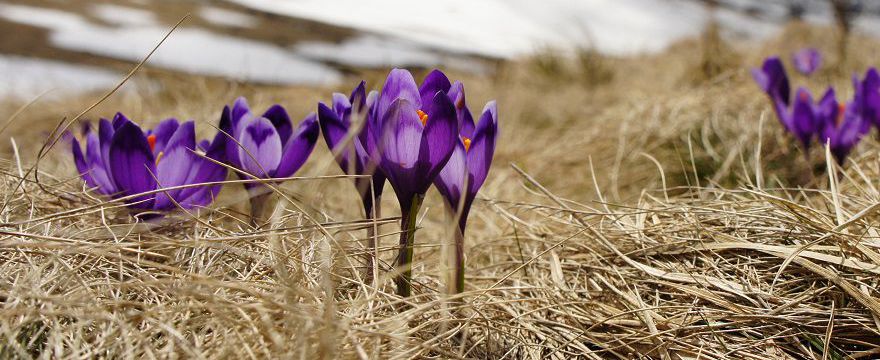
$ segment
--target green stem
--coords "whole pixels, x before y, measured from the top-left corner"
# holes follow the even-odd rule
[[[454,256],[455,266],[455,273],[454,294],[458,294],[464,291],[465,274],[464,253],[464,234],[463,236],[464,229],[456,226],[454,232],[455,237],[454,240],[455,252]]]
[[[400,244],[398,259],[398,274],[395,280],[397,287],[397,294],[402,297],[407,297],[411,296],[412,261],[414,249],[414,238],[417,216],[421,205],[424,198],[424,194],[416,194],[412,199],[409,208],[402,206]]]

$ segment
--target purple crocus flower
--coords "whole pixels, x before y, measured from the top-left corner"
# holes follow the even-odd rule
[[[410,296],[411,262],[413,251],[415,220],[425,193],[452,155],[458,139],[458,120],[455,106],[444,88],[448,89],[448,79],[438,70],[428,75],[419,88],[409,71],[394,68],[390,73],[371,111],[372,129],[378,129],[373,134],[375,145],[380,153],[380,167],[395,191],[402,212],[401,225],[400,253],[398,259],[401,274],[397,279],[398,296]]]
[[[815,136],[817,129],[816,120],[808,115],[812,102],[809,98],[809,92],[803,88],[798,89],[797,96],[792,100],[791,95],[791,90],[786,72],[781,60],[777,57],[771,57],[766,59],[761,69],[753,69],[752,74],[754,79],[770,99],[774,110],[781,124],[801,142],[805,150],[809,149],[811,139]]]
[[[210,142],[205,140],[196,145],[194,122],[190,121],[181,124],[175,119],[164,120],[154,129],[144,133],[140,126],[126,118],[123,114],[117,113],[112,122],[105,119],[99,121],[98,135],[86,129],[86,151],[84,155],[77,140],[71,135],[72,151],[79,174],[89,187],[96,188],[99,193],[117,198],[141,194],[159,189],[194,184],[222,181],[226,176],[226,168],[215,162],[222,162],[225,151],[225,142],[221,133]],[[138,196],[126,201],[138,214],[147,211],[167,211],[176,208],[175,202],[185,209],[205,206],[212,203],[222,185],[211,185],[171,190]]]
[[[449,290],[455,293],[463,292],[464,285],[464,267],[463,238],[470,208],[478,192],[486,178],[494,155],[497,133],[497,107],[495,101],[487,103],[476,126],[466,103],[463,85],[456,80],[447,93],[455,105],[460,125],[458,141],[450,159],[434,181],[436,187],[445,200],[448,210],[454,215],[458,215],[458,227],[455,235],[455,270],[454,283]]]
[[[355,184],[361,196],[366,216],[371,218],[374,201],[378,204],[378,199],[381,195],[385,182],[385,176],[378,168],[380,160],[375,150],[375,146],[367,143],[374,141],[370,122],[366,117],[372,104],[368,104],[363,80],[353,91],[349,97],[339,93],[333,93],[331,107],[319,102],[318,109],[318,117],[323,136],[329,148],[336,153],[336,160],[345,174],[360,175],[372,175],[372,180],[364,178],[356,178]],[[363,116],[363,126],[358,133],[353,135],[349,143],[343,143],[349,135],[352,116]],[[373,185],[372,194],[369,188],[371,181]],[[375,94],[370,99],[375,102]],[[374,152],[370,153],[371,148]]]
[[[371,92],[370,97],[366,96],[365,82],[361,81],[348,97],[339,93],[333,93],[331,107],[319,102],[318,109],[318,118],[323,136],[328,146],[335,155],[335,159],[344,173],[352,175],[371,175],[371,178],[354,178],[355,186],[361,198],[366,220],[381,217],[381,197],[386,179],[379,167],[380,158],[374,143],[371,125],[368,115],[377,96],[375,92]],[[375,239],[375,234],[373,226],[367,226],[367,247],[370,251],[364,253],[365,263],[364,281],[371,282],[373,278]],[[356,130],[351,128],[353,116],[360,120],[361,128]]]
[[[795,68],[801,73],[805,75],[810,75],[816,71],[821,65],[822,61],[822,57],[819,51],[814,48],[805,48],[794,53],[792,58]]]
[[[815,113],[820,122],[819,141],[824,144],[828,144],[830,152],[838,163],[842,165],[852,150],[870,129],[870,122],[864,118],[860,106],[854,101],[847,105],[836,102],[834,90],[830,88],[815,109]]]
[[[880,119],[880,75],[875,68],[871,68],[866,73],[864,79],[860,80],[857,76],[853,76],[854,95],[853,100],[846,104],[836,102],[833,89],[829,89],[823,99],[815,108],[815,112],[819,125],[819,141],[824,144],[828,143],[829,149],[839,164],[843,164],[848,156],[864,135],[868,133],[872,124],[876,125]]]
[[[269,179],[290,177],[304,164],[314,147],[320,132],[315,112],[310,114],[294,129],[292,122],[285,109],[279,105],[273,105],[260,116],[252,113],[245,98],[241,97],[236,100],[231,109],[227,106],[224,107],[220,122],[220,128],[226,135],[226,159],[229,164],[240,170],[237,174],[242,179]],[[268,192],[258,183],[245,183],[245,188],[251,192],[251,219],[254,224],[262,211]]]
[[[880,75],[876,69],[872,67],[867,71],[863,80],[859,80],[858,76],[853,76],[854,96],[852,104],[861,115],[865,121],[876,126],[880,127]]]

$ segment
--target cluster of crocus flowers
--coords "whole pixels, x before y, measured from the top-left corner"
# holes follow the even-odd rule
[[[373,189],[366,185],[367,179],[356,182],[368,217],[371,204],[378,204],[385,178],[390,183],[396,195],[401,211],[401,229],[399,251],[397,259],[398,275],[395,280],[398,294],[405,297],[411,294],[411,268],[415,242],[416,218],[427,191],[433,183],[443,196],[450,212],[460,218],[457,223],[455,279],[462,279],[451,286],[451,290],[460,292],[463,287],[464,269],[462,236],[470,206],[486,177],[494,152],[497,129],[497,111],[494,102],[489,102],[476,128],[466,104],[463,86],[459,81],[454,84],[438,69],[429,73],[421,84],[417,84],[411,73],[401,69],[394,69],[389,74],[381,91],[365,96],[364,83],[360,84],[348,98],[340,94],[334,94],[332,108],[322,104],[319,108],[319,116],[328,145],[337,154],[336,159],[347,174],[371,175]],[[351,118],[355,116],[362,117],[360,129],[353,132]]]
[[[450,292],[462,292],[464,284],[463,238],[470,208],[487,176],[494,154],[497,131],[497,109],[494,101],[487,103],[476,124],[466,102],[463,83],[450,81],[444,73],[434,69],[419,86],[409,71],[394,68],[389,74],[381,91],[367,92],[363,81],[349,95],[333,94],[331,105],[319,104],[317,113],[310,113],[295,127],[283,106],[273,105],[260,115],[253,113],[244,98],[237,99],[232,106],[225,106],[220,116],[219,130],[213,140],[196,143],[194,122],[163,121],[155,129],[145,131],[119,113],[112,121],[100,120],[98,135],[86,130],[86,155],[74,137],[70,136],[76,166],[85,183],[102,194],[123,199],[138,215],[147,212],[162,213],[178,208],[189,209],[209,205],[217,195],[229,168],[237,174],[250,194],[252,224],[256,225],[272,186],[297,172],[310,155],[321,131],[343,172],[354,175],[366,219],[378,218],[381,195],[386,181],[392,185],[401,209],[401,229],[396,282],[398,294],[405,297],[411,295],[411,265],[415,242],[416,218],[427,191],[434,184],[442,196],[455,229],[455,273],[449,286]],[[368,254],[368,267],[372,268],[373,254]],[[375,253],[375,242],[368,244]]]
[[[228,170],[220,164],[225,150],[225,142],[219,134],[210,142],[206,140],[196,143],[194,122],[190,121],[180,124],[175,118],[162,121],[155,129],[143,131],[141,127],[118,112],[112,122],[105,119],[100,119],[97,135],[87,128],[86,133],[86,151],[84,155],[76,138],[70,136],[75,164],[80,175],[87,185],[96,189],[100,193],[115,198],[123,198],[130,208],[139,215],[156,214],[177,208],[190,209],[206,206],[212,202],[220,189],[219,182],[225,179]],[[190,186],[195,184],[207,184],[204,186]]]
[[[752,74],[755,80],[770,99],[779,120],[788,132],[792,133],[800,142],[805,152],[809,151],[812,142],[815,138],[820,144],[828,146],[829,150],[839,164],[843,164],[848,156],[864,135],[870,131],[872,125],[880,124],[880,76],[874,68],[869,69],[863,79],[854,76],[853,85],[855,90],[853,99],[847,102],[838,101],[834,89],[829,87],[821,98],[815,100],[809,90],[801,86],[793,95],[787,74],[781,60],[777,56],[766,59],[761,69],[753,69]]]
[[[295,128],[283,106],[275,105],[259,116],[252,114],[244,98],[239,98],[232,107],[224,106],[219,125],[220,130],[211,141],[196,142],[194,121],[188,121],[181,124],[175,118],[162,121],[153,129],[146,131],[120,113],[111,121],[100,119],[97,136],[88,126],[85,134],[86,150],[84,155],[77,139],[69,134],[74,160],[79,173],[86,185],[104,195],[123,199],[132,211],[144,218],[157,216],[177,208],[191,209],[208,205],[215,199],[227,175],[227,168],[234,168],[241,179],[254,180],[243,185],[253,194],[251,202],[252,224],[263,207],[264,197],[264,179],[271,182],[291,176],[303,165],[314,147],[319,133],[316,115],[312,113]]]

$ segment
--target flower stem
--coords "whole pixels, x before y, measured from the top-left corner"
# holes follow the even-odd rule
[[[409,208],[402,206],[400,244],[398,260],[398,269],[399,273],[395,280],[397,287],[397,295],[408,298],[411,294],[412,261],[414,249],[414,238],[417,216],[421,205],[424,198],[424,194],[417,194],[412,198]]]
[[[381,218],[381,195],[373,197],[371,203],[364,201],[365,219],[371,222],[366,229],[367,241],[366,252],[364,257],[366,268],[363,277],[366,284],[371,284],[376,275],[374,269],[376,251],[377,247],[376,239],[377,225],[374,220]],[[374,196],[369,193],[364,196]]]
[[[250,197],[251,212],[250,213],[250,225],[256,228],[267,221],[268,217],[274,209],[275,202],[271,200],[278,200],[271,196],[274,193],[269,189],[262,186],[257,186],[248,190]],[[266,214],[267,210],[270,214]]]
[[[453,294],[458,294],[464,291],[465,270],[464,257],[464,229],[460,227],[456,226],[454,232],[454,244],[455,248],[454,259],[455,263],[454,272],[454,290]]]
[[[464,257],[464,234],[466,226],[469,207],[468,203],[464,203],[464,208],[460,211],[454,206],[447,202],[446,207],[449,220],[453,235],[453,244],[447,258],[452,264],[448,269],[446,289],[448,295],[453,295],[458,294],[464,291],[465,270]]]

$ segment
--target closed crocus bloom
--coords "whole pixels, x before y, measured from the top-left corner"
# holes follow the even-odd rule
[[[857,76],[853,76],[854,96],[852,103],[865,121],[872,125],[880,127],[880,75],[876,69],[872,67],[866,73],[862,81]]]
[[[838,164],[844,164],[847,157],[862,138],[870,129],[870,122],[863,116],[860,108],[855,101],[846,104],[836,102],[834,89],[829,89],[824,97],[816,106],[815,111],[820,123],[819,140],[822,144],[826,144]]]
[[[752,69],[752,76],[761,89],[768,95],[781,122],[786,125],[783,121],[786,110],[790,105],[791,90],[788,78],[782,61],[777,57],[769,57],[764,62],[761,68]]]
[[[776,57],[766,59],[761,69],[752,69],[753,78],[770,99],[778,119],[785,129],[796,137],[801,143],[805,150],[809,150],[811,140],[815,137],[818,130],[817,121],[812,115],[810,109],[812,105],[812,100],[808,91],[804,88],[799,88],[794,98],[792,99],[789,81],[782,63],[780,59]]]
[[[815,137],[819,129],[821,121],[816,113],[816,109],[814,103],[811,93],[805,88],[798,88],[793,103],[790,113],[786,113],[786,126],[791,133],[801,142],[805,149],[809,148],[811,140]]]
[[[822,57],[820,52],[814,48],[806,48],[794,53],[792,58],[795,68],[801,73],[805,75],[810,75],[820,68],[822,61]]]
[[[319,134],[319,128],[316,114],[310,113],[295,129],[285,109],[279,105],[273,105],[261,115],[253,114],[244,97],[237,99],[231,108],[224,107],[220,122],[220,128],[226,135],[226,157],[228,163],[241,171],[236,173],[242,179],[273,179],[290,177],[303,165],[313,150]],[[246,183],[245,186],[251,194],[251,222],[256,225],[257,218],[260,217],[269,192],[259,183]]]
[[[416,215],[427,190],[450,158],[458,141],[458,122],[455,106],[443,89],[445,77],[440,78],[436,71],[426,78],[421,87],[417,86],[411,74],[407,70],[397,69],[391,71],[372,110],[371,127],[377,130],[373,135],[376,147],[381,154],[380,167],[397,195],[402,215],[401,222],[402,228],[398,261],[401,275],[397,279],[398,295],[409,296],[411,292],[410,281]]]
[[[371,212],[374,201],[373,197],[380,198],[385,182],[385,176],[378,168],[380,160],[374,144],[367,144],[373,141],[371,122],[366,118],[372,105],[368,102],[363,80],[352,92],[349,97],[338,93],[332,94],[332,102],[330,106],[319,102],[318,109],[318,118],[323,136],[329,148],[334,152],[336,160],[343,172],[352,175],[371,175],[373,179],[359,178],[355,180],[356,186],[361,196],[367,216],[371,216]],[[362,125],[358,133],[350,134],[353,116],[361,117]],[[373,186],[372,193],[368,186],[372,182]],[[375,96],[371,96],[371,101],[375,102]]]
[[[331,106],[319,102],[318,109],[318,117],[322,134],[329,148],[334,154],[336,160],[343,172],[352,175],[370,175],[370,178],[355,178],[354,182],[361,199],[366,220],[381,217],[381,197],[386,178],[378,167],[380,159],[373,142],[371,123],[367,117],[376,98],[376,94],[372,92],[368,102],[365,87],[365,82],[361,81],[348,97],[339,93],[333,93]],[[375,232],[373,226],[367,226],[367,247],[370,251],[364,253],[365,265],[364,280],[369,283],[374,277],[373,270],[375,247]],[[352,128],[353,117],[357,119],[360,128]]]
[[[463,89],[455,102],[459,116],[464,119],[460,129],[459,138],[452,156],[433,183],[443,197],[450,212],[458,216],[457,228],[455,233],[454,276],[454,281],[450,286],[449,291],[456,293],[462,292],[464,287],[464,266],[463,239],[470,207],[487,176],[494,154],[497,135],[497,107],[494,101],[489,102],[485,107],[478,122],[475,126],[464,101]]]
[[[419,88],[411,75],[407,70],[396,69],[391,71],[375,104],[372,128],[381,130],[374,133],[375,143],[381,154],[380,166],[396,193],[403,209],[408,210],[411,199],[419,195],[424,195],[434,179],[446,163],[451,155],[458,137],[457,117],[454,105],[435,77],[429,75]]]
[[[155,129],[146,132],[119,112],[114,118],[112,123],[104,118],[99,121],[98,135],[86,130],[86,151],[84,155],[77,140],[71,136],[72,150],[77,169],[88,186],[96,188],[98,192],[117,198],[152,192],[127,200],[128,205],[137,212],[171,210],[179,206],[188,209],[209,205],[219,192],[221,185],[197,186],[154,192],[163,189],[195,184],[218,182],[226,178],[226,168],[216,162],[222,162],[225,151],[225,141],[220,133],[210,143],[206,140],[196,145],[194,122],[190,121],[180,124],[175,118],[162,121]]]

